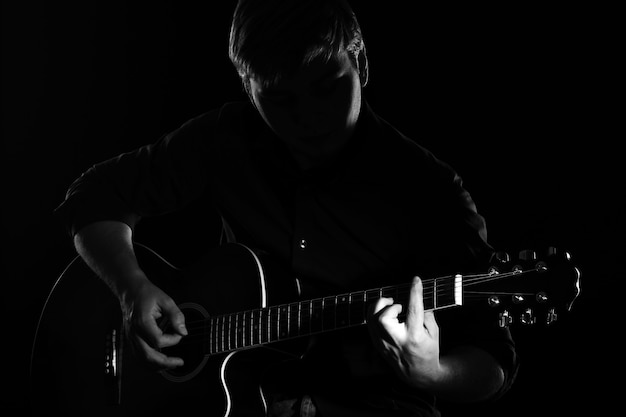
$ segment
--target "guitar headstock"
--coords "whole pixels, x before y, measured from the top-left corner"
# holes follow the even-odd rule
[[[570,311],[580,292],[580,271],[574,264],[570,253],[554,247],[550,247],[543,251],[521,250],[515,258],[504,252],[499,252],[494,255],[488,273],[480,278],[476,278],[476,283],[469,285],[463,296],[487,305],[498,312],[498,322],[501,327],[518,324],[527,325],[552,325],[561,315]],[[471,281],[473,277],[468,277],[467,281]]]

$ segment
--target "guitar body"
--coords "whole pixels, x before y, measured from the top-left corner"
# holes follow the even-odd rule
[[[202,334],[193,324],[215,315],[264,307],[266,303],[282,303],[295,296],[295,284],[285,276],[272,271],[272,282],[264,281],[268,271],[262,268],[258,258],[244,245],[228,244],[217,248],[198,263],[185,271],[177,269],[146,247],[137,245],[136,252],[141,266],[154,283],[172,296],[185,315],[189,334],[183,341],[196,343],[181,343],[169,354],[183,357],[185,364],[180,370],[159,373],[144,367],[123,337],[122,316],[118,301],[108,287],[78,258],[74,259],[55,284],[44,307],[36,333],[31,362],[32,400],[35,415],[50,415],[57,411],[66,416],[138,416],[183,415],[194,412],[209,416],[265,416],[265,405],[260,386],[262,375],[271,370],[271,365],[291,357],[274,349],[256,348],[209,355],[203,354]]]

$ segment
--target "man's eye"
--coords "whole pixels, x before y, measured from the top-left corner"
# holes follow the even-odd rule
[[[339,77],[325,81],[317,85],[314,90],[314,94],[320,97],[326,97],[331,95],[335,93],[338,89],[342,88],[346,85],[347,77],[343,76],[339,76]]]
[[[328,95],[335,91],[336,88],[338,84],[339,80],[332,80],[332,81],[321,84],[315,89],[315,92],[320,95]]]

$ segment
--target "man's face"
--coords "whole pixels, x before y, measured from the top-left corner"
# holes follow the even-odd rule
[[[286,144],[299,162],[305,166],[309,166],[332,155],[343,147],[350,137],[356,124],[361,109],[361,85],[358,71],[345,51],[338,58],[327,63],[314,62],[300,70],[293,76],[283,79],[270,88],[264,88],[254,79],[250,79],[250,97],[264,120],[270,127]]]

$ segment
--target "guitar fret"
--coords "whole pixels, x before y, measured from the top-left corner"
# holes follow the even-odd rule
[[[208,334],[209,340],[208,349],[208,353],[211,354],[215,353],[213,349],[213,343],[214,337],[213,339],[214,323],[214,318],[210,317],[208,321],[209,323],[209,336]]]
[[[278,307],[278,329],[277,333],[278,339],[283,339],[287,338],[289,333],[290,317],[290,309],[286,306],[282,306]]]
[[[241,347],[246,347],[247,345],[247,330],[248,326],[246,325],[247,321],[246,322],[248,312],[244,312],[243,314],[240,314],[240,325],[241,343]]]
[[[242,347],[246,347],[250,345],[250,342],[251,338],[249,333],[248,335],[248,329],[252,328],[251,327],[249,321],[249,319],[251,312],[249,311],[243,313],[242,339]]]
[[[240,321],[241,319],[241,315],[239,314],[234,314],[233,316],[233,320],[235,324],[234,335],[233,333],[234,339],[234,348],[236,349],[242,346],[241,341],[242,343],[241,325]]]
[[[436,284],[436,280],[432,280],[428,281],[424,280],[423,283],[423,290],[425,294],[433,294],[430,296],[425,296],[423,300],[424,305],[424,309],[428,311],[434,309],[439,305],[440,297],[439,290]],[[445,303],[445,296],[444,301]]]
[[[288,333],[289,337],[296,337],[300,335],[300,327],[301,323],[300,310],[300,303],[293,303],[288,305],[290,321],[289,329]]]
[[[350,307],[349,305],[350,313],[350,325],[356,325],[365,323],[366,317],[366,313],[364,308],[365,304],[365,292],[358,292],[356,293],[352,293],[349,295],[350,299]]]
[[[249,328],[249,345],[251,346],[255,345],[254,332],[255,327],[254,316],[255,311],[251,310],[249,314],[249,323],[247,324]]]
[[[229,314],[228,323],[228,344],[229,350],[237,349],[236,348],[236,320],[234,320],[234,316],[233,314]]]
[[[406,304],[410,291],[410,285],[399,285],[354,292],[241,312],[222,315],[208,318],[204,324],[204,331],[200,339],[204,351],[210,354],[214,354],[332,330],[365,324],[370,306],[382,297],[393,298],[394,303]],[[458,287],[462,284],[461,278],[450,276],[424,281],[424,306],[426,310],[439,309],[454,305],[461,305]],[[406,313],[402,313],[399,318],[401,322]]]
[[[271,307],[268,311],[268,328],[269,332],[268,337],[268,342],[277,341],[280,330],[279,312],[277,307]]]
[[[211,317],[211,351],[212,349],[211,353],[217,353],[217,322],[215,319],[215,317]]]
[[[241,314],[237,314],[236,317],[236,346],[237,348],[246,346],[245,345],[245,341],[244,322],[245,313]]]
[[[312,301],[310,301],[306,303],[308,305],[305,311],[307,312],[306,319],[307,317],[307,328],[309,333],[313,333],[312,325],[313,305]]]
[[[323,299],[322,310],[322,324],[323,330],[332,330],[336,328],[336,316],[335,312],[336,304],[336,297],[326,297]]]
[[[233,320],[235,324],[234,335],[233,333],[234,339],[234,348],[236,349],[242,346],[241,341],[242,343],[241,325],[240,321],[241,319],[241,315],[239,314],[234,314],[233,316]]]
[[[231,349],[237,349],[238,347],[238,315],[236,314],[232,314],[231,317],[231,321],[232,325],[231,330],[231,339],[232,343],[231,345]]]
[[[309,301],[304,301],[299,303],[300,323],[300,334],[311,334],[311,315],[312,303]]]
[[[215,352],[218,353],[223,351],[223,346],[221,345],[223,342],[223,333],[222,335],[223,327],[221,317],[217,317],[216,320],[215,342]]]
[[[303,334],[301,332],[301,311],[302,313],[301,304],[299,303],[297,303],[298,315],[298,319],[297,324],[298,322],[297,328],[298,326],[298,335],[299,335]]]
[[[251,345],[254,345],[259,344],[258,338],[256,336],[258,333],[258,326],[256,320],[257,310],[252,310],[250,314],[250,337]]]
[[[334,326],[337,328],[347,327],[350,323],[350,295],[342,295],[337,297],[336,301],[335,314],[336,321]]]
[[[213,320],[213,329],[212,333],[213,341],[212,343],[213,347],[213,353],[218,353],[219,351],[218,344],[219,336],[218,338],[219,332],[218,334],[219,329],[218,324],[218,319],[214,317]]]
[[[255,339],[256,343],[261,344],[263,343],[262,330],[262,318],[263,316],[262,311],[264,310],[257,310],[255,319],[254,323],[255,327]]]
[[[225,342],[225,327],[226,317],[224,316],[221,317],[220,327],[221,331],[220,330],[221,336],[221,350],[223,353],[226,349]]]
[[[229,351],[233,349],[234,345],[233,340],[233,336],[234,334],[232,330],[233,327],[232,316],[231,314],[228,315],[227,334],[226,332],[227,338],[227,343],[228,349]]]
[[[395,294],[393,287],[392,289],[386,288],[381,288],[380,291],[380,297],[390,298],[394,299],[394,304],[396,301],[396,297],[397,299],[396,292]]]
[[[206,348],[204,351],[208,353],[209,355],[213,353],[212,350],[212,333],[213,329],[212,322],[213,321],[212,316],[205,321],[204,326],[204,330],[206,333],[205,337],[207,342],[206,344]]]
[[[269,342],[269,309],[265,309],[261,310],[261,317],[260,321],[261,327],[261,331],[260,335],[262,344],[263,343],[265,343]]]
[[[252,319],[251,317],[252,322],[251,329],[252,338],[253,342],[252,343],[256,345],[261,343],[260,338],[260,322],[259,320],[260,314],[259,310],[254,310],[252,313]]]
[[[323,303],[323,299],[316,299],[311,302],[311,333],[319,332],[323,330],[322,311]]]
[[[232,331],[231,333],[232,316],[230,315],[228,315],[227,326],[226,325],[227,331],[226,329],[227,343],[227,350],[230,350],[231,348],[231,341]]]
[[[264,309],[259,311],[259,342],[262,343],[266,343],[267,341],[267,311],[268,310]]]
[[[228,349],[228,334],[229,336],[228,329],[228,316],[224,314],[222,322],[222,342],[223,346],[222,351],[227,351]]]

